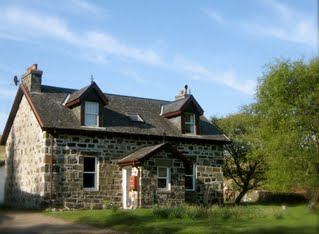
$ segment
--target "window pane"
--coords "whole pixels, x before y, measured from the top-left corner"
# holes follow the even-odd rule
[[[83,187],[86,188],[95,188],[95,174],[93,173],[83,173]]]
[[[158,188],[166,188],[167,186],[167,179],[158,179]]]
[[[96,102],[87,102],[89,101],[85,102],[85,111],[86,113],[97,114],[98,112],[98,103]]]
[[[193,176],[185,176],[185,189],[189,189],[189,190],[193,189]]]
[[[185,132],[188,133],[195,133],[195,125],[191,124],[185,124]]]
[[[91,102],[87,101],[86,103],[85,101],[85,117],[84,121],[86,126],[97,126],[98,124],[98,119],[99,107],[99,103],[95,102]]]
[[[167,177],[167,168],[159,167],[158,170],[158,177]]]
[[[97,115],[87,114],[85,116],[85,125],[88,126],[97,126]]]
[[[93,157],[84,157],[84,172],[95,172],[95,158]]]
[[[185,122],[188,123],[195,124],[195,115],[192,113],[185,113]]]

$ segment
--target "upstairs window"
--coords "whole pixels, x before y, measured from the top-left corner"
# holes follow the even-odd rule
[[[85,103],[85,114],[84,125],[87,126],[98,126],[99,110],[99,103],[95,102],[87,101]]]
[[[98,169],[97,162],[97,158],[95,157],[84,157],[83,166],[84,167],[83,174],[83,189],[88,190],[96,190],[97,188],[97,167]]]
[[[171,190],[170,189],[170,168],[168,167],[158,167],[157,170],[158,188],[158,190],[167,191]]]
[[[186,134],[196,134],[196,122],[195,115],[194,113],[190,113],[186,112],[184,115],[185,131]]]

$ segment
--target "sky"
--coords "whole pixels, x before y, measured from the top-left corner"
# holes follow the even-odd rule
[[[2,133],[18,87],[14,85],[13,76],[21,77],[29,66],[36,63],[39,69],[43,71],[42,84],[47,85],[79,89],[89,85],[93,76],[94,80],[105,93],[109,93],[173,101],[187,83],[190,91],[205,111],[204,115],[209,118],[213,116],[222,117],[238,112],[240,108],[253,102],[258,78],[262,76],[266,66],[277,58],[290,59],[304,59],[306,62],[318,54],[318,8],[316,0],[258,0],[213,0],[203,1],[165,0],[158,1],[100,0],[0,0],[0,134]]]

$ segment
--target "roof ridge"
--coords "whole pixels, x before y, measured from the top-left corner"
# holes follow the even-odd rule
[[[157,101],[164,102],[168,104],[169,103],[175,102],[175,99],[174,101],[170,101],[161,99],[151,98],[141,97],[118,94],[108,93],[103,92],[104,95],[116,96],[121,97],[131,98],[138,99],[146,100]],[[67,93],[72,93],[77,92],[84,89],[90,87],[88,86],[84,87],[80,89],[76,89],[70,88],[61,87],[46,85],[42,85],[43,88],[47,88],[58,89]]]
[[[138,99],[146,100],[157,101],[168,103],[172,102],[171,101],[159,99],[152,98],[148,98],[133,96],[124,95],[118,94],[105,93],[103,94],[113,96],[124,97]]]

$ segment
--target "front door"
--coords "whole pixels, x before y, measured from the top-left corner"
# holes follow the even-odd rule
[[[122,182],[123,200],[122,198],[123,205],[123,209],[134,209],[138,207],[138,193],[139,185],[138,168],[129,166],[122,168]]]

